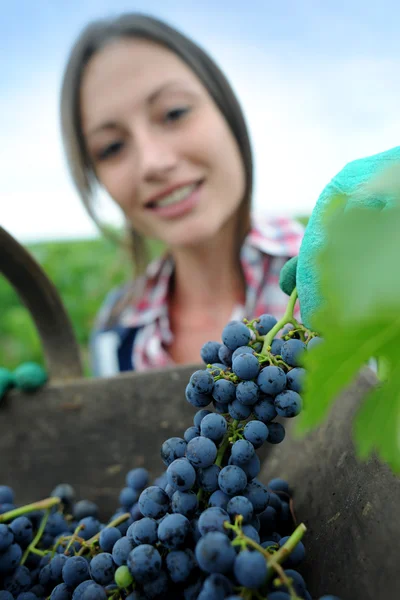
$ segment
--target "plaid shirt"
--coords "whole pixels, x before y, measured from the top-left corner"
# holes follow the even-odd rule
[[[173,338],[169,323],[167,298],[174,266],[172,258],[168,256],[157,259],[150,264],[145,274],[134,283],[140,285],[141,293],[138,301],[124,309],[112,326],[107,328],[105,324],[113,307],[126,291],[127,287],[111,291],[99,313],[91,343],[93,372],[97,376],[109,376],[122,371],[135,369],[139,371],[175,365],[167,349]],[[251,230],[243,243],[240,257],[246,284],[245,305],[236,306],[231,319],[254,318],[265,313],[273,314],[278,319],[284,314],[288,299],[279,286],[279,274],[282,267],[289,258],[298,254],[304,230],[300,224],[290,219],[281,217],[269,218],[253,214]],[[296,316],[299,317],[299,308],[296,304]]]

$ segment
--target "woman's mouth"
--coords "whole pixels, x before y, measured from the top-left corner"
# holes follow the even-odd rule
[[[163,217],[176,217],[185,214],[194,208],[199,201],[200,191],[203,181],[186,185],[174,190],[169,194],[164,196],[158,200],[149,203],[146,207],[159,215]]]

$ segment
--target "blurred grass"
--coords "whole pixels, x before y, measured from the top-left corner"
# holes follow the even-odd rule
[[[131,278],[131,267],[129,257],[111,241],[103,237],[89,240],[45,242],[25,245],[55,285],[70,317],[82,352],[86,374],[90,374],[87,346],[90,333],[97,313],[108,292],[114,287],[120,285]],[[13,369],[21,363],[27,361],[35,361],[45,365],[39,337],[30,315],[9,283],[0,274],[0,366]],[[162,246],[152,241],[149,245],[150,258],[154,258],[160,253]],[[306,225],[308,217],[298,217],[299,221]]]

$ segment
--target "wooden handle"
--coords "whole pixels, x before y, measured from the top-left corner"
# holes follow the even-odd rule
[[[36,261],[29,252],[0,226],[0,270],[14,288],[29,311],[35,323],[42,343],[50,379],[55,380],[71,379],[83,376],[83,370],[78,343],[75,337],[71,322],[56,288]]]

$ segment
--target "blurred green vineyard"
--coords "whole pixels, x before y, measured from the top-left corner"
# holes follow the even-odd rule
[[[56,286],[72,322],[81,350],[84,361],[86,373],[90,373],[87,346],[91,329],[96,315],[107,293],[114,287],[130,279],[131,275],[131,267],[129,257],[111,241],[103,238],[89,240],[45,242],[27,245],[28,249],[36,259]],[[0,274],[0,366],[13,369],[22,362],[33,360],[44,365],[44,360],[39,338],[33,322],[28,312],[9,283]],[[161,245],[152,242],[149,246],[150,256],[155,257],[160,251]],[[297,219],[305,224],[307,217]]]

